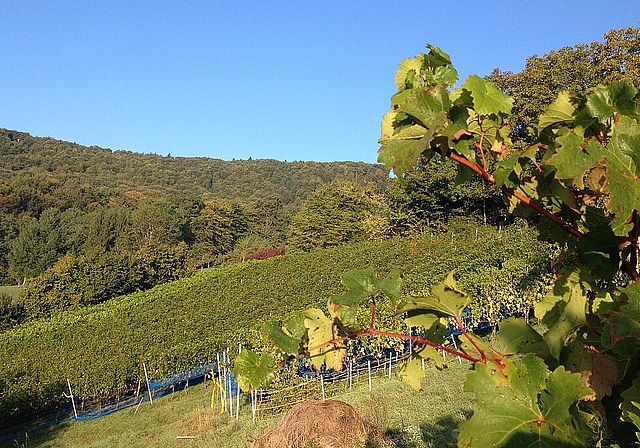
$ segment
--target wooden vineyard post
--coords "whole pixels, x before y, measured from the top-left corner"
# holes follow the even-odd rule
[[[76,407],[74,399],[70,382],[70,381],[67,377],[67,383],[69,391],[69,397],[70,397],[74,413],[74,417],[76,421],[78,420],[78,416]]]

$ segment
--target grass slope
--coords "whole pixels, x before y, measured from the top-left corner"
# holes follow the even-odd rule
[[[113,448],[150,447],[159,448],[182,446],[193,447],[238,448],[249,447],[252,439],[265,427],[273,427],[282,416],[264,417],[252,422],[249,403],[242,403],[239,421],[210,407],[211,384],[202,384],[151,403],[145,402],[138,410],[131,408],[88,422],[72,422],[47,430],[17,438],[5,446],[31,448]],[[429,369],[422,384],[424,390],[416,392],[395,378],[374,378],[371,392],[364,380],[351,390],[342,387],[332,398],[345,401],[355,406],[364,418],[382,428],[399,448],[455,447],[457,436],[456,423],[468,416],[472,405],[472,394],[462,392],[462,384],[469,367],[454,360],[446,370]]]

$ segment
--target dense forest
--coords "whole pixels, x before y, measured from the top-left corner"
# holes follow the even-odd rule
[[[342,182],[378,194],[386,188],[388,173],[381,166],[359,162],[285,162],[274,160],[223,160],[208,158],[180,158],[88,147],[51,138],[35,137],[23,132],[0,129],[0,285],[25,285],[19,304],[5,296],[0,297],[0,311],[5,325],[18,322],[25,312],[32,317],[49,315],[55,312],[93,303],[183,277],[197,268],[248,258],[262,258],[285,252],[288,224],[307,198],[321,185]]]
[[[252,259],[263,259],[292,250],[306,251],[335,246],[351,241],[380,240],[414,229],[424,230],[425,224],[446,222],[449,216],[465,214],[495,223],[504,217],[502,202],[496,192],[474,186],[455,187],[453,180],[446,180],[442,174],[451,173],[452,165],[437,160],[424,169],[423,175],[391,180],[381,165],[353,162],[285,162],[273,160],[222,160],[206,158],[176,158],[91,147],[0,129],[0,285],[22,285],[19,301],[0,293],[0,328],[7,328],[27,319],[46,317],[185,277],[199,268]]]

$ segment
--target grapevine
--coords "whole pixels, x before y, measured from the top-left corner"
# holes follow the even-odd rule
[[[381,334],[374,328],[376,297],[387,296],[397,315],[409,325],[421,327],[426,337],[413,340],[425,347],[413,356],[434,359],[438,349],[450,351],[442,343],[444,319],[455,318],[466,341],[458,352],[474,364],[464,388],[476,394],[477,402],[471,419],[460,423],[459,447],[578,446],[603,444],[604,434],[624,446],[637,442],[640,394],[640,268],[638,260],[640,216],[640,113],[638,89],[629,84],[617,82],[580,93],[561,92],[542,114],[527,143],[512,141],[511,111],[514,100],[484,79],[472,74],[456,89],[457,73],[448,55],[438,48],[428,45],[429,52],[401,62],[395,78],[397,92],[391,99],[391,109],[383,116],[379,160],[399,178],[438,155],[457,161],[460,180],[474,175],[501,190],[511,211],[538,228],[542,237],[562,247],[560,262],[570,253],[573,263],[557,266],[551,289],[535,306],[535,316],[543,326],[533,327],[526,319],[512,318],[501,322],[496,344],[491,346],[465,331],[460,318],[469,298],[457,285],[453,273],[427,295],[418,297],[403,294],[399,272],[377,279],[370,270],[347,273],[343,279],[347,292],[328,301],[328,317],[319,309],[310,310],[283,326],[271,325],[267,335],[287,357],[307,356],[316,367],[341,368],[346,340]],[[259,387],[265,380],[240,357],[236,369],[246,388]],[[371,307],[371,324],[358,330],[356,307]],[[261,364],[271,376],[275,363],[272,357]],[[413,375],[423,374],[410,361],[406,369]],[[407,337],[384,332],[384,336]],[[419,380],[403,378],[415,385]]]

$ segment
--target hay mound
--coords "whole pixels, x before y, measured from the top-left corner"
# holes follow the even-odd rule
[[[303,447],[312,441],[318,448],[352,448],[361,445],[364,441],[373,439],[384,442],[385,439],[380,429],[363,420],[352,406],[346,403],[335,400],[322,401],[316,400],[308,400],[293,407],[277,425],[272,430],[264,429],[252,444],[251,448],[292,448]]]

